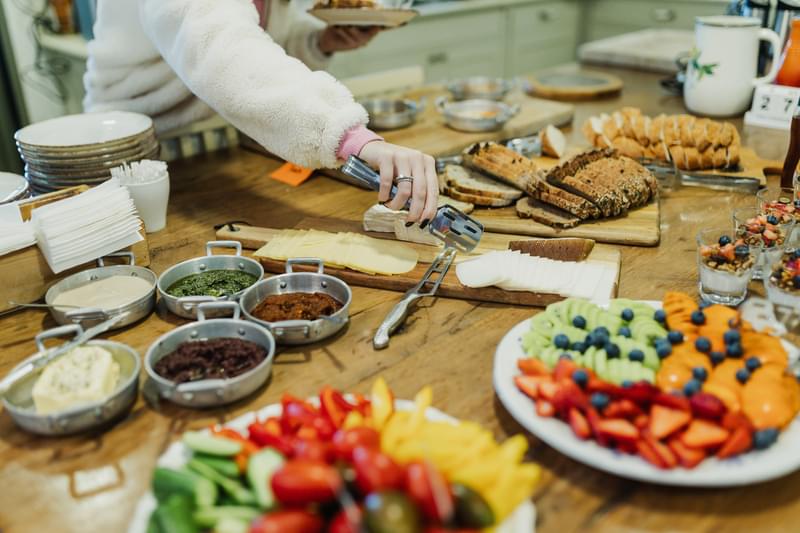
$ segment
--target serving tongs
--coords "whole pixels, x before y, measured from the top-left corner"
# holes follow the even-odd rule
[[[541,138],[539,134],[529,136],[513,138],[505,141],[501,144],[526,157],[537,157],[542,156],[542,149]],[[460,165],[464,162],[461,154],[449,156],[443,156],[436,159],[436,169],[438,173],[443,172],[446,166],[450,164]]]
[[[654,174],[660,184],[673,188],[677,186],[698,187],[722,191],[743,192],[755,194],[761,186],[759,179],[754,177],[739,177],[727,175],[710,173],[693,173],[689,171],[679,169],[674,163],[672,164],[656,159],[643,158],[638,161]]]

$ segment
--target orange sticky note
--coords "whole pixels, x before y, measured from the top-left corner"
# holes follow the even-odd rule
[[[313,172],[313,170],[287,162],[274,172],[270,174],[270,177],[276,180],[283,182],[292,186],[298,186],[309,178]]]

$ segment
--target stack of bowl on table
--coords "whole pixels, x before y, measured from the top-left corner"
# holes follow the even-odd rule
[[[83,184],[92,186],[100,184],[110,177],[112,168],[138,160],[157,158],[160,150],[151,119],[144,115],[126,112],[107,112],[64,116],[30,125],[16,132],[15,137],[17,148],[25,164],[25,175],[34,193],[43,193]]]

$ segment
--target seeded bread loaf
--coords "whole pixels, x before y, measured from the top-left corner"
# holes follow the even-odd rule
[[[521,197],[523,192],[515,188],[487,177],[479,173],[458,165],[448,165],[443,172],[444,180],[447,187],[460,193],[480,196],[488,198],[494,198],[510,200],[515,200]]]
[[[489,176],[523,191],[527,191],[535,180],[542,178],[543,173],[532,160],[502,145],[492,142],[480,142],[468,147],[462,154],[465,164]]]

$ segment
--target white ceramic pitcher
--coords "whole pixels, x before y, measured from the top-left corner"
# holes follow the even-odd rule
[[[773,82],[777,74],[781,45],[778,35],[772,30],[761,28],[758,18],[730,16],[709,16],[696,18],[695,33],[696,49],[689,61],[684,86],[684,97],[687,108],[694,113],[711,116],[731,116],[740,114],[749,108],[755,85]],[[759,40],[767,40],[772,46],[772,65],[768,75],[757,78]]]

